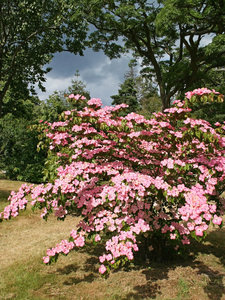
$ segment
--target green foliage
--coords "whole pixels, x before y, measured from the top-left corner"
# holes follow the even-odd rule
[[[46,155],[44,151],[37,152],[38,132],[34,131],[30,127],[31,122],[24,118],[15,118],[12,114],[8,114],[0,119],[0,159],[1,163],[0,168],[6,171],[6,176],[11,179],[18,180],[40,183],[42,181],[43,173],[42,175],[43,170],[44,162]]]
[[[70,100],[67,96],[70,94],[75,94],[73,95],[79,94],[85,97],[86,97],[88,101],[90,98],[90,94],[86,89],[86,85],[80,80],[79,76],[80,76],[78,71],[76,71],[75,75],[75,79],[73,79],[70,86],[64,90],[62,91],[55,91],[52,95],[51,94],[47,100],[41,102],[39,106],[36,107],[37,111],[38,119],[40,120],[51,122],[58,120],[59,115],[64,111],[74,109],[81,110],[85,104],[85,102],[79,101],[73,101],[75,100],[69,101]]]
[[[76,77],[72,82],[71,86],[64,91],[56,91],[45,101],[41,101],[36,97],[27,96],[30,92],[26,89],[24,89],[24,99],[22,93],[14,93],[11,87],[7,92],[3,102],[3,116],[0,120],[0,170],[6,171],[6,177],[16,180],[20,180],[38,183],[49,177],[46,170],[52,167],[44,163],[48,155],[46,147],[40,147],[39,138],[43,134],[41,125],[38,125],[39,120],[51,122],[58,120],[60,114],[64,111],[72,109],[76,107],[79,108],[79,104],[67,102],[65,95],[67,93],[81,94],[87,96],[85,97],[90,98],[90,94],[86,90],[85,84],[79,79],[79,74],[77,71]],[[55,165],[55,161],[50,160],[53,166]],[[37,147],[39,144],[38,150],[37,152]]]
[[[138,76],[135,69],[136,65],[136,60],[131,60],[129,64],[129,70],[125,74],[125,78],[124,82],[120,86],[120,88],[117,95],[110,96],[113,100],[112,105],[118,104],[125,103],[130,106],[125,110],[125,114],[132,112],[137,112],[147,117],[150,117],[152,113],[157,111],[161,111],[161,101],[157,94],[157,89],[153,85],[151,77],[143,71]]]
[[[225,102],[220,102],[222,103],[209,103],[201,106],[195,107],[193,111],[192,116],[197,119],[203,119],[211,123],[212,125],[218,122],[222,123],[225,122]]]
[[[48,96],[50,97],[44,101],[41,102],[40,106],[36,107],[38,119],[41,120],[46,121],[53,122],[57,120],[59,115],[64,111],[72,107],[70,107],[69,103],[67,103],[66,99],[64,96],[64,92],[62,91],[55,91],[52,95]]]
[[[22,90],[15,92],[11,87],[7,92],[3,100],[3,104],[2,109],[3,115],[0,119],[0,169],[6,171],[6,177],[12,179],[41,183],[43,175],[42,176],[44,161],[46,155],[43,151],[38,153],[36,148],[38,141],[38,132],[31,128],[32,123],[33,124],[37,117],[36,111],[41,101],[36,97],[29,96],[29,91],[24,84],[23,95]]]
[[[85,39],[87,27],[83,19],[80,18],[78,12],[73,9],[73,3],[69,0],[47,0],[43,1],[35,0],[2,0],[0,5],[0,81],[3,83],[0,90],[0,116],[2,113],[2,103],[8,89],[13,87],[16,90],[20,90],[22,85],[30,83],[30,90],[34,93],[34,84],[38,82],[38,86],[44,90],[43,84],[45,74],[49,71],[49,68],[43,68],[51,59],[54,53],[66,50],[76,53],[82,54],[84,47],[83,40]]]
[[[198,1],[185,0],[173,0],[149,1],[145,0],[141,1],[129,0],[114,1],[110,0],[81,0],[76,2],[77,7],[83,14],[83,18],[92,25],[92,30],[89,36],[89,45],[96,50],[102,49],[110,58],[118,57],[125,52],[132,52],[137,57],[142,58],[143,67],[148,68],[149,75],[153,76],[158,85],[163,108],[169,107],[171,98],[175,95],[201,86],[202,78],[206,81],[210,78],[209,73],[211,69],[219,68],[224,66],[225,60],[224,52],[225,50],[225,1],[197,0]],[[209,39],[210,35],[214,38],[205,44],[204,39]]]
[[[162,104],[161,100],[157,94],[154,95],[149,97],[143,98],[141,99],[140,106],[140,110],[137,112],[142,115],[143,115],[147,118],[148,118],[152,117],[152,113],[161,111],[162,109]]]
[[[2,103],[2,116],[4,116],[8,114],[12,114],[15,118],[20,118],[28,120],[32,120],[35,116],[35,110],[37,106],[41,103],[38,97],[32,96],[29,95],[29,91],[26,85],[25,84],[21,90],[15,91],[14,92],[14,88],[12,88],[8,89]]]
[[[112,104],[115,105],[123,103],[127,104],[130,106],[126,109],[126,113],[134,112],[138,110],[139,104],[137,98],[137,91],[135,87],[135,80],[132,78],[128,78],[120,85],[120,89],[118,91],[118,95],[114,95],[110,97],[114,100],[113,101]]]
[[[201,86],[206,86],[210,89],[214,89],[224,95],[225,95],[225,68],[215,68],[217,69],[213,69],[208,72],[208,76],[205,78],[203,75]]]
[[[179,47],[168,47],[167,53],[175,64],[168,61],[169,65],[169,72],[167,76],[170,77],[172,72],[174,78],[170,79],[170,84],[176,86],[175,81],[177,81],[178,88],[177,89],[178,92],[183,92],[194,89],[200,86],[206,86],[213,89],[211,82],[212,74],[212,70],[214,75],[217,73],[217,69],[224,66],[225,59],[224,55],[225,47],[225,39],[224,35],[225,29],[225,1],[214,1],[208,0],[204,1],[198,0],[194,1],[190,0],[164,0],[162,8],[156,18],[156,28],[159,36],[166,37],[174,43],[175,40],[179,41]],[[217,84],[220,84],[221,80],[217,80]],[[215,76],[213,76],[215,82]]]

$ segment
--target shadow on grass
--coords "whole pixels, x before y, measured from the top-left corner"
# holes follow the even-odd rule
[[[121,299],[127,300],[132,299],[154,299],[163,294],[160,292],[161,286],[157,281],[170,279],[168,275],[170,271],[174,270],[178,267],[185,267],[189,266],[193,269],[196,269],[198,275],[202,276],[204,274],[208,279],[206,284],[203,288],[205,292],[210,300],[217,300],[224,299],[223,297],[225,294],[225,288],[223,284],[223,279],[225,274],[218,271],[213,270],[202,262],[191,260],[184,263],[176,263],[172,265],[167,265],[161,264],[161,266],[154,266],[149,270],[142,270],[142,274],[144,274],[146,278],[147,283],[135,286],[132,292],[128,294]],[[199,280],[199,284],[201,284],[201,277],[200,276]],[[178,286],[174,286],[175,290]],[[180,299],[179,297],[174,299]],[[172,286],[169,287],[172,289]],[[187,280],[191,278],[187,278]]]
[[[188,267],[195,271],[195,274],[199,275],[199,281],[194,284],[201,284],[204,291],[207,295],[209,299],[216,300],[221,300],[225,293],[225,288],[223,284],[223,280],[225,276],[225,272],[221,271],[221,267],[216,269],[214,265],[207,261],[207,255],[212,255],[217,258],[224,271],[225,263],[225,251],[224,230],[216,230],[209,234],[204,244],[193,242],[190,253],[186,258],[179,257],[170,261],[147,263],[139,259],[130,267],[123,268],[123,271],[128,273],[133,270],[138,271],[137,276],[141,274],[145,276],[145,283],[133,286],[133,291],[125,295],[121,295],[121,299],[127,300],[134,299],[154,299],[162,295],[160,289],[161,289],[159,281],[169,279],[169,273],[179,267],[183,267],[184,277],[185,275],[185,268]],[[75,285],[84,282],[90,283],[99,278],[98,270],[99,264],[98,256],[103,252],[103,246],[98,246],[94,247],[89,244],[86,248],[79,251],[88,255],[83,264],[72,264],[57,270],[60,274],[66,274],[70,276],[64,281],[64,285]],[[77,272],[83,275],[81,276],[77,275]],[[207,280],[203,280],[202,274]],[[192,279],[187,277],[187,281]],[[175,290],[178,286],[174,286]],[[113,271],[115,273],[120,271]],[[177,285],[179,283],[173,283]]]
[[[149,298],[153,299],[161,295],[162,294],[160,284],[156,281],[168,279],[168,274],[170,270],[175,269],[175,266],[166,266],[166,265],[162,263],[163,264],[153,264],[151,268],[142,270],[141,273],[146,276],[145,277],[147,282],[143,284],[137,285],[133,287],[133,291],[128,294],[122,298],[123,300],[138,299],[144,299]]]
[[[215,230],[208,235],[207,239],[211,244],[213,249],[211,249],[211,252],[219,259],[221,264],[225,267],[225,228],[221,229],[219,229]],[[207,247],[206,249],[205,251],[207,251]],[[205,250],[201,250],[203,251]]]
[[[8,202],[8,198],[10,194],[10,191],[6,190],[1,190],[0,188],[0,212],[4,210],[5,207],[9,204]]]
[[[6,190],[0,190],[0,201],[7,201],[8,198],[10,194],[10,191]]]
[[[83,264],[71,264],[66,266],[62,268],[57,268],[57,273],[61,274],[62,275],[69,275],[67,279],[64,281],[64,285],[75,285],[81,282],[86,282],[90,283],[94,281],[95,279],[99,278],[98,268],[99,266],[99,261],[98,256],[101,255],[101,251],[104,249],[100,244],[99,247],[91,247],[91,245],[87,245],[85,248],[78,250],[79,253],[88,254],[88,256]],[[84,277],[79,275],[84,274]]]
[[[196,264],[192,267],[197,268],[198,275],[199,274],[200,275],[204,274],[208,279],[208,281],[205,287],[204,288],[205,293],[207,294],[210,300],[217,300],[222,299],[225,294],[225,287],[223,284],[223,279],[225,275],[225,273],[222,273],[218,271],[216,271],[204,264],[204,263],[196,261]]]
[[[225,276],[225,272],[221,271],[215,270],[215,266],[211,266],[204,258],[208,255],[212,255],[218,259],[219,263],[223,266],[223,271],[225,266],[225,242],[224,238],[225,230],[218,229],[210,233],[206,239],[205,244],[201,244],[194,241],[191,247],[190,253],[186,259],[179,258],[175,261],[167,262],[168,263],[154,264],[156,263],[151,264],[151,269],[146,269],[141,272],[146,276],[147,283],[134,287],[134,292],[127,295],[125,299],[127,300],[132,298],[137,299],[142,299],[150,297],[153,299],[160,295],[160,288],[157,282],[158,280],[169,279],[168,275],[169,271],[176,269],[178,267],[190,267],[194,270],[196,270],[198,275],[203,275],[207,278],[207,282],[203,288],[205,292],[210,300],[219,300],[224,298],[225,292],[225,287],[223,283]],[[203,255],[203,258],[199,261],[199,255]],[[202,276],[199,279],[199,284],[201,284]]]
[[[194,256],[203,255],[203,261],[205,257],[211,255],[218,259],[219,264],[222,266],[224,271],[215,270],[215,266],[210,266],[210,267],[203,262],[195,259],[195,264],[193,267],[198,269],[198,274],[204,274],[208,278],[208,282],[204,289],[205,293],[208,295],[209,299],[216,300],[222,299],[225,294],[225,287],[223,283],[223,279],[225,278],[225,238],[224,240],[225,232],[225,228],[219,229],[210,232],[206,239],[206,244],[197,244],[197,246],[193,248]]]
[[[68,265],[63,268],[59,268],[57,269],[57,273],[64,275],[71,275],[64,281],[64,285],[69,285],[67,286],[74,285],[75,285],[81,282],[90,282],[94,281],[94,279],[98,277],[97,272],[95,269],[95,273],[90,273],[86,275],[82,278],[76,276],[77,271],[83,271],[83,268],[80,268],[80,266],[76,264],[72,264]],[[90,272],[90,269],[86,268],[86,263],[87,265],[87,267],[91,265],[87,263],[88,259],[85,264],[85,269],[88,269],[88,272]],[[75,277],[74,275],[75,273]]]

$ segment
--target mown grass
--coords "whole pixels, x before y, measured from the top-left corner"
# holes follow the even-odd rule
[[[42,262],[42,257],[45,253],[46,249],[53,246],[62,239],[68,237],[70,231],[78,223],[78,218],[70,216],[63,222],[56,221],[52,216],[47,223],[41,219],[38,212],[32,213],[29,208],[27,212],[22,212],[20,216],[14,219],[0,224],[0,299],[74,299],[97,299],[110,300],[122,299],[127,300],[138,299],[197,300],[225,300],[225,229],[213,229],[209,234],[205,242],[201,245],[197,243],[192,245],[191,254],[185,259],[179,259],[165,263],[145,263],[133,265],[130,269],[125,269],[111,273],[107,279],[101,278],[98,273],[99,262],[97,257],[100,250],[89,247],[77,252],[73,252],[66,257],[60,257],[57,263],[46,267]],[[1,210],[7,203],[7,198],[11,189],[18,189],[21,183],[4,180],[0,180],[0,206]]]

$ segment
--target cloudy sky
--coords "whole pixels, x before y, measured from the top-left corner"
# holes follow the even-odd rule
[[[84,53],[84,56],[75,55],[68,52],[56,53],[52,61],[49,66],[53,69],[47,74],[45,86],[47,91],[44,93],[37,89],[38,95],[40,99],[44,100],[56,90],[60,91],[65,89],[71,85],[71,80],[75,78],[74,75],[77,69],[80,74],[80,78],[86,85],[87,90],[89,91],[92,97],[101,99],[104,105],[110,105],[112,100],[110,96],[117,94],[119,86],[124,81],[124,74],[129,70],[128,64],[131,58],[131,55],[125,55],[118,59],[111,60],[102,52],[95,52],[88,48]],[[201,42],[203,46],[209,44],[212,40],[213,35],[208,35],[203,38]]]
[[[84,56],[75,55],[67,52],[60,53],[56,53],[52,61],[49,66],[53,69],[47,74],[45,86],[47,91],[44,93],[39,90],[37,90],[39,98],[43,100],[45,99],[56,90],[65,90],[70,85],[76,71],[79,70],[80,78],[85,84],[92,97],[101,98],[104,105],[109,105],[111,102],[111,95],[117,94],[118,90],[119,84],[123,82],[124,75],[128,70],[128,64],[131,58],[127,55],[119,59],[115,59],[111,60],[105,56],[103,52],[95,52],[90,49],[85,51]]]

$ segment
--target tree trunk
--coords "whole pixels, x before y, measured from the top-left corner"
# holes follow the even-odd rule
[[[160,90],[160,96],[162,103],[162,112],[167,108],[171,107],[170,106],[170,95],[167,95],[165,92],[164,86],[163,88],[161,85]]]
[[[164,98],[162,98],[162,111],[163,111],[168,108],[170,108],[170,99],[166,94]]]

